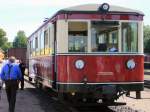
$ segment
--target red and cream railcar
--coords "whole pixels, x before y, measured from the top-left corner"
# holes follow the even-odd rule
[[[108,101],[116,99],[123,94],[130,91],[138,91],[138,92],[143,90],[143,73],[144,75],[143,65],[144,61],[143,56],[143,18],[144,14],[139,11],[121,7],[115,6],[110,6],[105,3],[101,5],[99,4],[93,4],[77,6],[64,9],[60,10],[53,16],[49,19],[28,38],[29,69],[29,73],[31,76],[35,76],[35,82],[51,88],[55,91],[59,93],[65,93],[73,95],[73,97],[79,97],[98,99],[103,99],[103,101]]]

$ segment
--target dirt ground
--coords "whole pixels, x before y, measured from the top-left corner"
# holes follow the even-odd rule
[[[141,99],[136,99],[136,95],[135,92],[131,92],[130,97],[128,97],[124,96],[119,98],[118,102],[121,101],[119,102],[123,101],[126,102],[128,106],[133,108],[139,111],[144,112],[142,111],[149,112],[150,112],[150,89],[144,88],[144,91],[141,92]],[[146,80],[150,80],[150,75],[144,75],[144,79]]]
[[[136,110],[140,111],[138,112],[144,112],[142,111],[146,112],[150,112],[150,89],[146,89],[145,87],[145,90],[141,92],[141,99],[136,99],[135,94],[135,92],[131,92],[130,97],[128,97],[124,96],[119,98],[120,99],[116,101],[121,102],[122,102],[122,101],[127,103],[127,107],[128,106],[135,109]]]

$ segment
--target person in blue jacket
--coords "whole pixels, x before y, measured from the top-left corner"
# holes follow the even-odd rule
[[[11,56],[12,57],[9,57],[8,61],[3,67],[1,70],[1,79],[5,82],[6,88],[7,99],[9,104],[9,112],[14,112],[15,110],[16,95],[18,87],[18,81],[23,78],[22,77],[21,71],[18,64],[15,63],[15,57]]]

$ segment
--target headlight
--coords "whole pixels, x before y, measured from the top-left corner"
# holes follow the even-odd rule
[[[103,10],[107,11],[109,9],[109,5],[106,3],[105,2],[102,6]]]
[[[109,4],[105,3],[104,3],[99,7],[99,11],[104,12],[108,12],[110,7]]]
[[[77,60],[75,63],[75,67],[78,69],[83,69],[85,64],[84,65],[84,61],[82,60]]]
[[[130,60],[128,60],[126,65],[127,67],[127,68],[131,70],[135,68],[135,64],[136,65],[134,60],[132,59]]]

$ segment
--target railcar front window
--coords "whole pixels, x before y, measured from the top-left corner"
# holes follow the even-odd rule
[[[69,52],[87,52],[87,23],[85,22],[69,22],[68,25],[69,30],[68,28],[69,33],[68,31],[69,36],[68,43],[69,48],[68,49]]]
[[[137,23],[134,22],[128,23],[127,22],[125,23],[126,22],[122,23],[122,51],[125,52],[137,52],[138,50],[138,41],[137,43],[138,39],[138,27]]]
[[[92,21],[91,24],[91,42],[92,52],[117,52],[118,50],[118,32],[119,22],[115,21]]]

